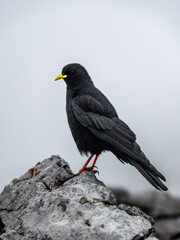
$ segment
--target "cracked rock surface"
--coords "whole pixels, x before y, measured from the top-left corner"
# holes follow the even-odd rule
[[[145,214],[136,207],[130,207],[123,204],[117,206],[116,198],[112,191],[105,187],[105,185],[96,178],[93,171],[84,171],[78,176],[74,176],[67,163],[57,155],[50,158],[46,159],[28,171],[18,179],[14,179],[10,184],[6,186],[0,196],[0,240],[26,240],[30,239],[45,240],[79,240],[83,239],[90,240],[140,240],[144,239],[155,240],[154,233],[155,232],[153,219]]]

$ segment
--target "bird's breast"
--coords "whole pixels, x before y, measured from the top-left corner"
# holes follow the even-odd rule
[[[99,154],[104,150],[101,143],[100,144],[100,140],[95,137],[89,130],[89,129],[81,125],[77,119],[76,118],[72,110],[71,103],[69,102],[67,102],[66,108],[68,121],[71,132],[78,149],[81,152],[79,153],[86,154],[90,153],[93,154]]]

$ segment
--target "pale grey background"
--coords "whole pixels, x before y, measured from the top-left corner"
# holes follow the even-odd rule
[[[1,113],[0,136],[0,190],[14,178],[18,177],[38,162],[54,154],[58,154],[69,162],[74,172],[78,172],[87,158],[80,155],[71,136],[66,117],[65,108],[65,95],[66,89],[63,81],[54,82],[54,78],[60,73],[63,66],[72,62],[78,62],[86,67],[96,86],[104,92],[116,108],[120,116],[133,130],[137,136],[137,140],[148,157],[161,172],[165,174],[168,181],[167,185],[172,193],[180,195],[180,123],[180,13],[180,1],[152,0],[105,1],[31,0],[18,0],[14,1],[0,0],[0,7],[0,84],[0,97]],[[99,178],[108,185],[126,188],[130,190],[139,191],[152,188],[140,174],[132,167],[128,165],[124,166],[110,153],[102,154],[97,164],[100,172]]]

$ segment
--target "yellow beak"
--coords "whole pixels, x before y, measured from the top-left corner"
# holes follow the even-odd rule
[[[67,75],[63,75],[61,74],[57,76],[55,80],[56,81],[60,79],[68,78],[67,77]]]

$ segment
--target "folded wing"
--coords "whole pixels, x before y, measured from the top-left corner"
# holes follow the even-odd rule
[[[119,119],[114,109],[106,105],[104,105],[95,98],[89,95],[83,95],[75,98],[72,102],[72,110],[74,115],[81,125],[89,129],[93,135],[104,141],[110,145],[113,153],[124,163],[125,162],[130,164],[134,166],[152,185],[158,189],[167,190],[167,188],[161,181],[161,180],[165,181],[165,177],[154,167],[146,157],[144,153],[141,151],[140,147],[136,142],[136,136],[128,126],[123,121]]]

